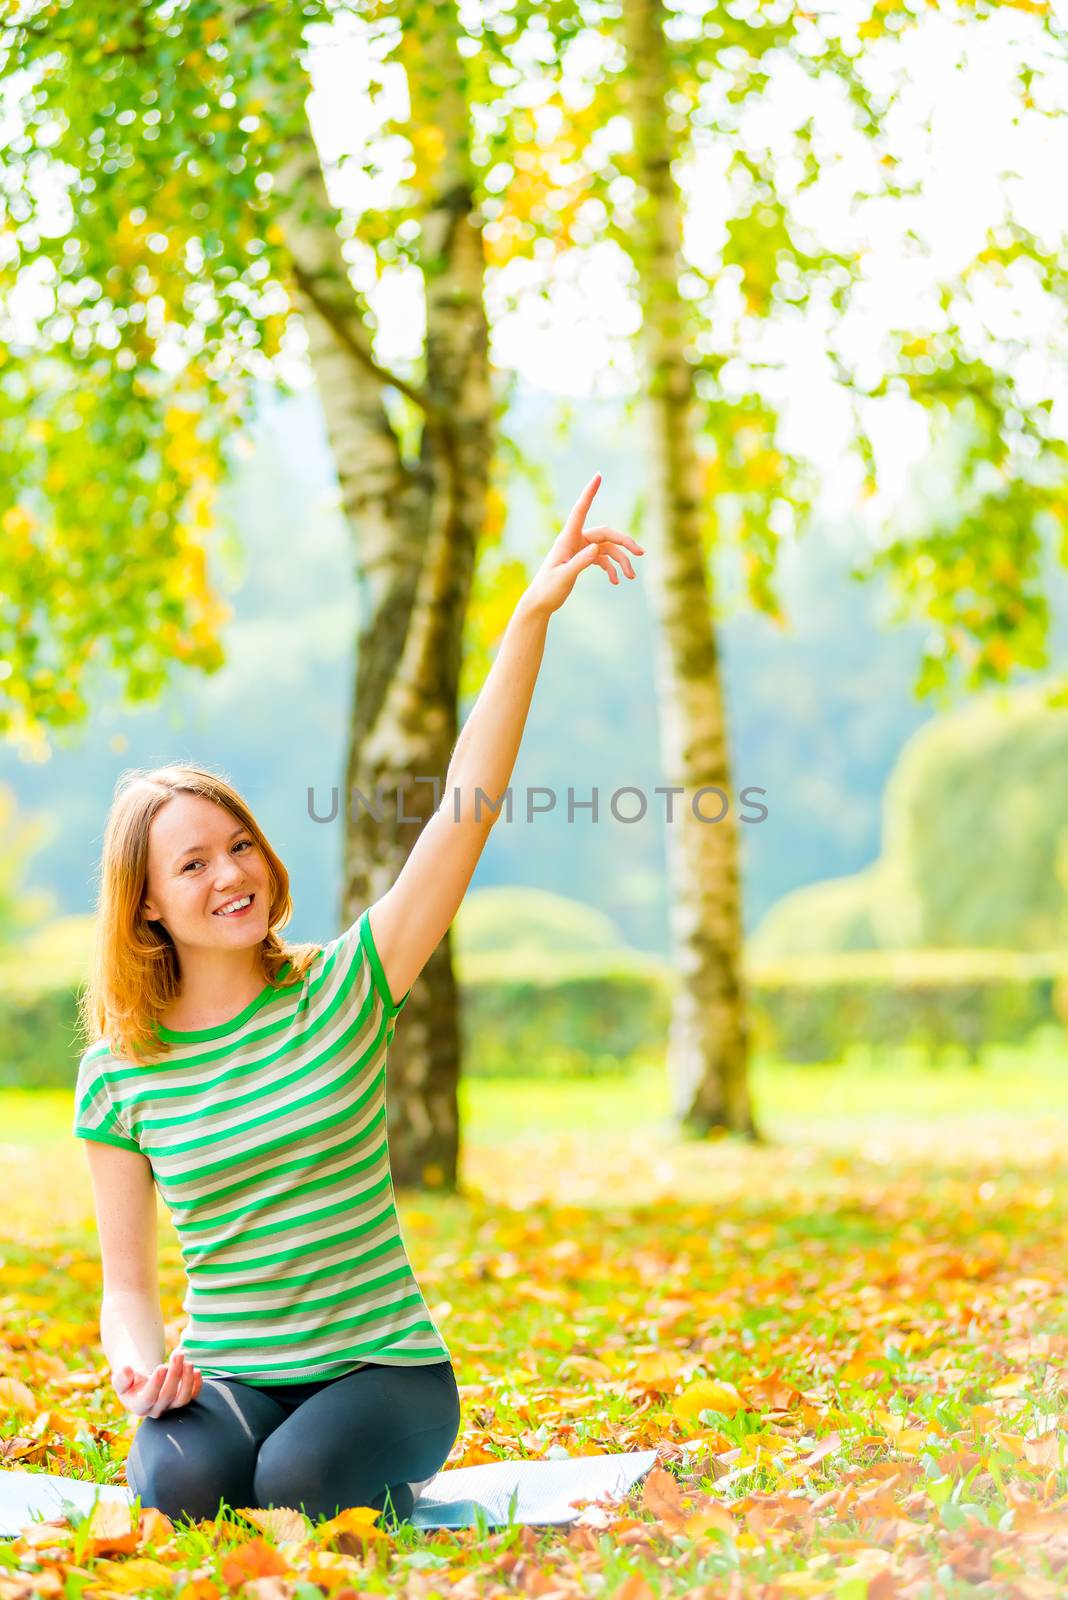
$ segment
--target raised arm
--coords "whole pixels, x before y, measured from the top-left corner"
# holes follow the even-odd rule
[[[407,992],[449,927],[459,907],[499,811],[495,810],[510,781],[543,654],[549,619],[571,593],[579,574],[590,565],[602,566],[614,586],[621,582],[612,562],[617,561],[630,580],[636,576],[625,550],[640,556],[645,552],[630,536],[605,525],[584,529],[585,518],[602,479],[597,473],[580,496],[546,558],[513,612],[486,682],[458,738],[447,773],[441,803],[420,834],[394,885],[369,910],[368,921],[393,1000]],[[476,815],[476,793],[479,789],[490,798]]]

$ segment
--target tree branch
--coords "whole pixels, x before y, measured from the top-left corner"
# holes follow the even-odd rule
[[[298,288],[338,339],[360,363],[376,376],[383,385],[393,387],[423,411],[428,418],[437,418],[438,412],[426,390],[416,386],[380,364],[375,358],[370,348],[355,336],[349,323],[319,291],[314,280],[294,258],[292,262],[293,277]]]

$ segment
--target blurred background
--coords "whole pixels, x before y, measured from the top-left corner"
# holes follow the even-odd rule
[[[629,1085],[639,1122],[648,1106],[701,1134],[826,1122],[830,1071],[839,1110],[943,1090],[998,1110],[1007,1079],[1062,1112],[1068,992],[1068,773],[1065,395],[1066,68],[1056,12],[1045,5],[705,6],[695,3],[619,14],[599,6],[305,6],[303,17],[204,6],[171,25],[166,8],[103,7],[90,26],[62,9],[43,30],[32,7],[5,34],[4,302],[0,812],[0,1085],[69,1088],[81,1048],[73,1009],[90,950],[96,864],[112,789],[124,770],[186,759],[224,771],[248,799],[292,874],[295,940],[328,939],[391,880],[413,838],[312,818],[356,780],[442,768],[449,748],[390,739],[387,677],[436,605],[444,666],[426,701],[468,715],[514,603],[591,472],[605,475],[592,518],[630,529],[651,552],[637,583],[614,588],[595,571],[554,621],[512,787],[553,787],[554,814],[496,823],[440,964],[455,970],[457,1039],[430,1066],[456,1117],[438,1144],[406,1141],[421,1065],[399,1031],[394,1102],[399,1180],[433,1187],[454,1182],[463,1126],[455,1079],[544,1084],[546,1108],[591,1078]],[[670,827],[655,787],[720,783],[736,801],[726,824]],[[418,580],[437,538],[452,538],[458,592],[427,597]],[[606,802],[627,785],[650,796],[641,821],[616,821]],[[451,1002],[429,968],[412,1005],[440,1018]],[[765,820],[737,824],[737,795],[761,789]],[[374,773],[360,763],[373,731],[391,754]],[[567,787],[602,807],[566,820]]]

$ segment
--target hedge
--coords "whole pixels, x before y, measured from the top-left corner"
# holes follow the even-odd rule
[[[838,1060],[852,1045],[919,1046],[934,1057],[948,1049],[961,1050],[974,1062],[984,1045],[1020,1042],[1042,1027],[1068,1025],[1068,951],[1039,957],[1011,951],[929,949],[925,950],[852,952],[763,963],[752,975],[754,1038],[756,1045],[795,1063]]]
[[[928,950],[907,952],[859,952],[765,962],[748,973],[753,1044],[781,1059],[800,1063],[838,1060],[854,1046],[918,1046],[933,1057],[950,1048],[975,1060],[984,1044],[1021,1042],[1038,1029],[1068,1024],[1068,952],[1035,957],[1014,952]],[[638,952],[561,953],[532,960],[528,952],[470,955],[458,964],[466,1072],[486,1076],[586,1075],[623,1070],[664,1058],[675,976],[666,961]],[[76,1033],[76,990],[69,980],[35,988],[0,973],[0,1085],[47,1086],[73,1084],[79,1052]]]

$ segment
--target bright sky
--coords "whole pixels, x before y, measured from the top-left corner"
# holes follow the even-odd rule
[[[823,179],[809,191],[804,216],[819,237],[846,252],[864,252],[865,284],[840,343],[845,354],[862,360],[861,377],[880,372],[879,348],[888,328],[937,322],[936,282],[956,272],[982,248],[989,228],[1005,218],[1007,195],[1017,220],[1049,242],[1068,234],[1068,62],[1036,55],[1036,20],[1007,6],[996,17],[963,27],[939,15],[927,16],[903,45],[894,40],[869,52],[872,79],[881,87],[901,87],[887,122],[902,184],[923,186],[916,198],[854,204],[852,196],[872,180],[872,146],[851,126],[852,110],[834,87],[817,95],[801,69],[786,62],[770,93],[744,124],[747,139],[783,149],[791,127],[813,111],[827,159]],[[573,397],[630,393],[637,382],[632,334],[637,318],[621,253],[605,245],[551,263],[514,262],[489,285],[494,360],[534,387]],[[386,201],[405,155],[399,143],[381,153],[382,177],[373,183],[361,175],[359,159],[380,117],[407,114],[403,73],[389,66],[376,107],[367,99],[367,45],[350,24],[315,43],[309,60],[315,89],[308,107],[324,159],[354,156],[329,179],[334,199],[355,211]],[[779,332],[765,354],[784,363],[785,443],[827,466],[839,461],[849,421],[845,402],[830,380],[824,320],[815,314],[789,333]],[[1059,423],[1068,433],[1068,402],[1063,383],[1063,323],[1022,280],[982,309],[987,326],[998,337],[1017,335],[1029,346],[1014,362],[1018,378],[1034,382],[1036,394],[1060,393]],[[702,150],[683,176],[689,197],[686,245],[697,265],[715,270],[726,215],[727,191],[722,148]],[[380,318],[379,355],[388,362],[417,359],[423,332],[421,295],[415,274],[394,273],[375,291],[356,249],[355,266]],[[874,434],[884,481],[903,481],[925,447],[925,434],[914,409],[905,400],[882,406]],[[1017,74],[1026,60],[1049,69],[1034,80],[1035,113],[1018,120]],[[830,472],[827,512],[846,511],[855,500],[856,475]],[[505,310],[507,298],[552,282],[552,305],[531,293],[517,310]],[[737,294],[728,282],[716,302],[729,319],[737,309]],[[536,105],[546,91],[532,62],[526,98]],[[1041,349],[1051,336],[1061,339],[1060,360],[1051,364]],[[628,137],[622,124],[601,130],[609,140]],[[582,46],[587,58],[600,48],[595,38]]]

